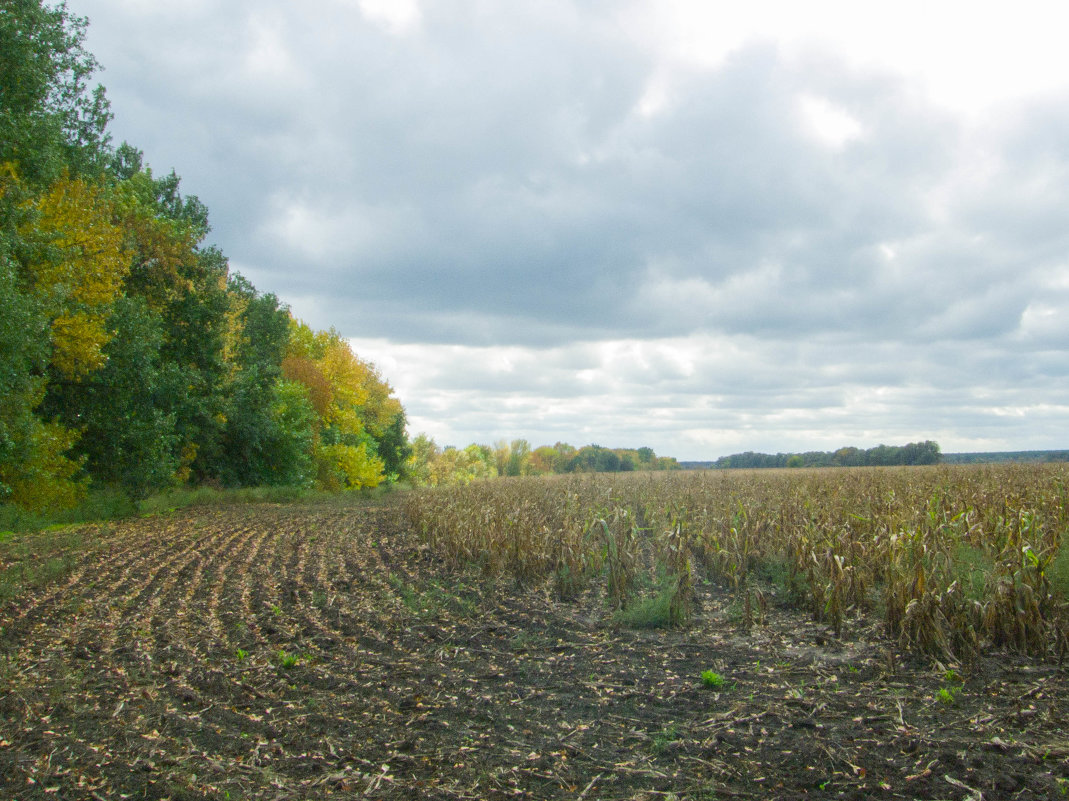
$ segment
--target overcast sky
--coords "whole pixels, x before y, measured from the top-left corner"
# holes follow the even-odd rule
[[[335,327],[389,379],[408,411],[411,433],[426,431],[443,445],[525,437],[533,444],[643,446],[684,459],[710,459],[741,450],[796,451],[936,439],[946,451],[1069,448],[1069,60],[1062,3],[1024,1],[997,6],[959,2],[709,2],[697,0],[68,0],[71,12],[89,17],[88,49],[98,57],[115,116],[111,134],[139,147],[157,174],[174,170],[211,211],[212,240],[260,290],[275,293],[314,328]]]

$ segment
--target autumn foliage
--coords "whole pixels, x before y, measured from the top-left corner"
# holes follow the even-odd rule
[[[381,484],[391,467],[394,474],[400,468],[403,454],[392,452],[386,438],[392,426],[403,425],[403,409],[373,365],[358,358],[337,331],[316,332],[296,320],[292,325],[287,355],[282,362],[283,377],[303,386],[317,417],[314,453],[319,484],[330,489],[356,488]]]
[[[5,7],[0,20],[0,352],[0,502],[34,510],[75,504],[91,484],[117,485],[136,498],[175,484],[205,482],[227,485],[278,484],[346,489],[369,487],[398,476],[408,453],[403,409],[375,368],[357,357],[337,331],[317,332],[293,319],[284,303],[230,271],[225,255],[207,243],[208,211],[195,197],[182,195],[178,175],[155,176],[138,150],[125,143],[113,148],[105,132],[111,114],[103,90],[87,88],[96,62],[82,47],[85,22],[33,0]]]
[[[66,378],[84,376],[104,363],[102,349],[111,336],[107,328],[107,318],[112,304],[121,292],[130,267],[123,229],[113,223],[112,204],[105,187],[65,173],[42,194],[28,201],[25,206],[33,213],[20,230],[30,253],[28,269],[31,280],[29,289],[50,321],[53,366]]]

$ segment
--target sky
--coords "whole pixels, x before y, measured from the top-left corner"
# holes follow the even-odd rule
[[[1069,52],[1063,44],[1069,13],[1060,2],[794,2],[715,3],[693,0],[68,0],[70,12],[90,19],[86,47],[98,58],[114,114],[112,137],[138,146],[157,175],[174,170],[211,211],[211,237],[237,270],[317,330],[333,326],[386,377],[407,410],[410,435],[423,431],[445,446],[525,437],[530,443],[643,447],[691,461],[743,451],[787,452],[936,440],[945,452],[1069,448]]]

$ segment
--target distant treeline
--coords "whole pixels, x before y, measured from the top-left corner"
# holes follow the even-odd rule
[[[415,484],[427,486],[466,484],[472,481],[500,476],[523,476],[586,472],[620,472],[677,470],[682,467],[673,457],[658,457],[652,448],[612,449],[593,444],[578,448],[561,442],[532,449],[530,443],[524,439],[498,441],[492,446],[474,443],[462,449],[450,446],[442,448],[423,433],[412,441],[412,454],[408,463],[407,475]]]
[[[930,440],[899,446],[880,445],[867,449],[845,447],[832,452],[815,451],[802,453],[784,453],[770,454],[750,452],[729,455],[703,465],[714,469],[745,468],[843,467],[913,465],[937,464],[942,460],[939,444]],[[685,468],[699,463],[683,463]]]
[[[1036,450],[1032,451],[957,453],[943,454],[942,462],[950,464],[1005,463],[1011,462],[1028,463],[1069,462],[1069,450]]]

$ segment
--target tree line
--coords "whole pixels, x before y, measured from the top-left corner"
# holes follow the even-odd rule
[[[422,433],[413,439],[407,473],[414,483],[429,486],[466,484],[478,479],[511,476],[528,476],[588,472],[619,472],[677,470],[681,467],[674,457],[658,457],[652,448],[612,449],[593,444],[577,448],[561,442],[532,449],[527,439],[500,440],[492,446],[474,443],[463,448],[438,446],[432,438]]]
[[[107,129],[112,117],[104,88],[88,86],[97,64],[83,46],[86,22],[40,0],[5,0],[0,17],[0,502],[34,510],[77,503],[91,484],[119,486],[135,499],[178,482],[215,483],[226,486],[293,485],[340,489],[373,486],[401,473],[409,454],[404,409],[375,367],[357,357],[337,331],[315,331],[294,317],[275,295],[261,292],[229,267],[225,255],[205,241],[210,229],[207,209],[196,197],[182,194],[176,173],[157,177],[136,148],[126,143],[113,148]]]
[[[935,464],[941,461],[940,445],[932,440],[899,446],[880,445],[867,449],[844,447],[832,452],[779,453],[775,454],[748,452],[721,457],[711,464],[714,469],[743,468],[843,467],[919,465]]]
[[[1028,463],[1033,464],[1059,462],[1069,462],[1069,450],[1032,450],[1024,451],[948,453],[942,454],[942,461],[948,464],[982,464],[1011,463]]]

